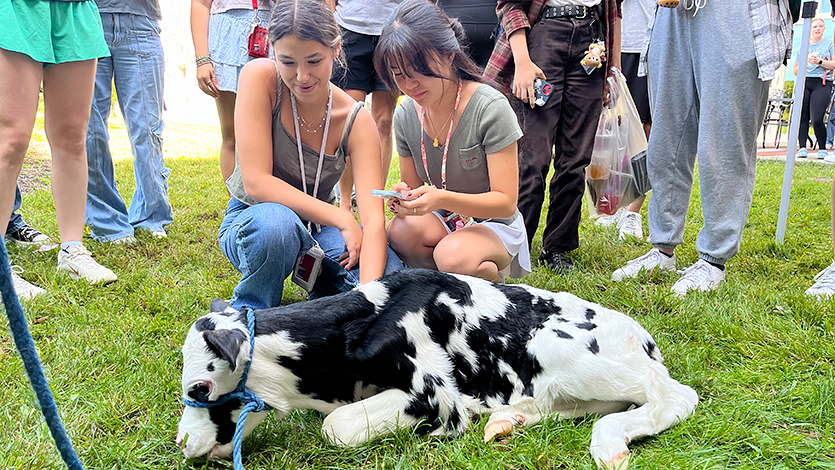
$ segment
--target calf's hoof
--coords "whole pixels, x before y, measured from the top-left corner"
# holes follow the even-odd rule
[[[488,423],[484,429],[484,442],[487,443],[497,438],[505,437],[512,433],[515,420],[515,424],[523,424],[525,420],[524,416],[518,414],[514,416],[513,420],[500,420]]]
[[[616,456],[611,460],[607,462],[602,463],[600,466],[601,469],[610,470],[624,470],[628,468],[629,452],[627,451]]]

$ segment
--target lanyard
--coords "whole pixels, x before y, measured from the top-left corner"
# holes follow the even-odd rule
[[[331,117],[332,101],[332,89],[328,83],[329,92],[327,106],[326,119],[319,156],[316,176],[314,184],[313,197],[318,199],[318,192],[325,151],[326,142],[328,134]],[[303,190],[307,194],[307,187],[304,161],[301,138],[300,130],[298,122],[299,120],[294,94],[290,92],[291,103],[294,119],[294,125],[296,136]]]
[[[445,189],[446,183],[446,171],[447,157],[450,140],[454,122],[454,117],[450,123],[450,125],[444,147],[441,171],[441,185],[440,189]],[[424,107],[422,109],[420,121],[421,127],[421,151],[423,164],[427,178],[430,184],[432,184],[429,172],[424,142],[424,119],[426,111]],[[453,116],[456,114],[461,95],[462,86],[462,82],[459,81],[456,99],[453,111]]]

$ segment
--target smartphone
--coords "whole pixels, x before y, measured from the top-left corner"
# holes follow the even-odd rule
[[[394,198],[408,201],[415,199],[395,191],[385,190],[372,190],[372,195],[376,197],[385,198],[383,199],[390,198]]]
[[[540,78],[536,78],[534,82],[534,89],[535,95],[534,104],[537,106],[544,106],[547,101],[550,97],[553,91],[553,86],[546,81]]]

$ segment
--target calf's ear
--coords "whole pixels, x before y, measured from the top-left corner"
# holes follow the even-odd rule
[[[240,330],[221,329],[217,330],[204,331],[203,336],[208,348],[219,358],[226,361],[230,364],[230,370],[234,371],[237,366],[237,359],[240,352],[242,344],[247,340],[247,334]]]
[[[224,312],[227,308],[232,309],[231,305],[227,302],[219,298],[216,298],[211,301],[210,306],[210,313],[220,313]]]

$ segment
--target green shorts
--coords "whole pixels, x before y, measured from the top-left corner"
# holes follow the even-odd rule
[[[32,0],[0,0],[0,48],[24,54],[46,65],[93,59],[110,56],[109,49],[104,39],[101,18],[95,2],[91,0],[77,2]]]

